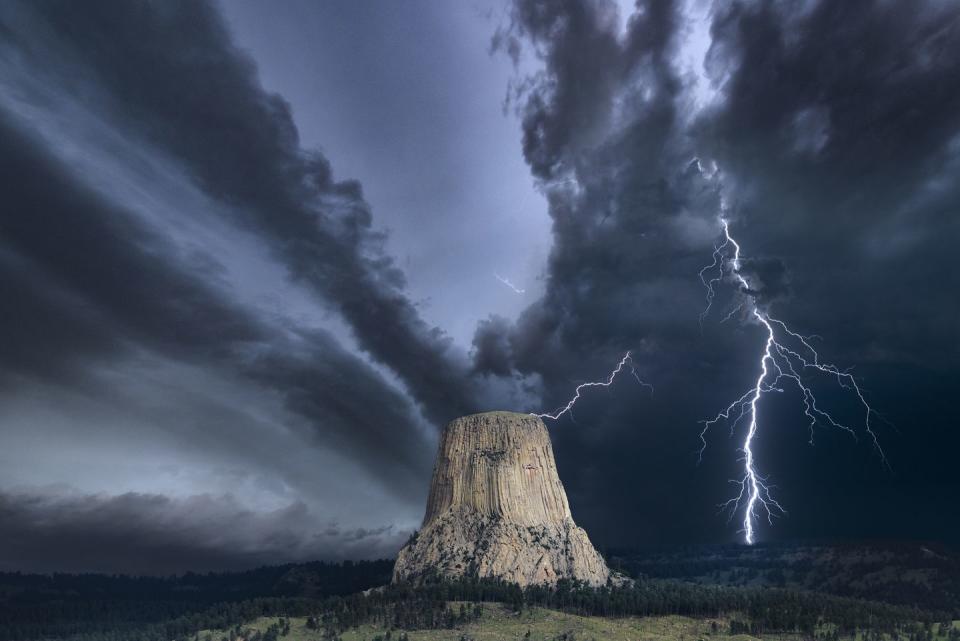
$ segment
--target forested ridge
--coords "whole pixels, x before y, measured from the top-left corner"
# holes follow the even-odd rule
[[[800,543],[762,543],[748,547],[738,544],[667,546],[637,550],[614,550],[607,555],[612,565],[628,575],[680,580],[704,584],[762,587],[776,587],[823,592],[843,596],[953,611],[960,618],[960,557],[949,547],[934,543],[902,542]]]
[[[161,638],[149,636],[161,632],[167,640],[177,635],[171,631],[186,629],[197,621],[215,618],[233,623],[266,613],[281,612],[304,599],[311,603],[328,596],[353,594],[389,582],[393,560],[334,563],[317,562],[264,567],[242,572],[194,573],[168,577],[134,577],[121,575],[0,573],[0,639],[7,641],[46,638],[135,639]]]
[[[729,619],[732,633],[767,634],[785,632],[816,638],[828,623],[832,634],[825,641],[865,632],[906,641],[929,641],[929,625],[960,618],[960,608],[947,597],[910,603],[848,596],[791,585],[780,587],[737,580],[734,585],[652,576],[653,572],[634,572],[635,583],[594,589],[572,582],[561,582],[556,588],[526,587],[489,580],[432,581],[424,585],[388,585],[393,561],[376,561],[285,565],[232,573],[188,574],[177,577],[140,577],[56,574],[52,575],[0,574],[0,641],[28,641],[36,639],[95,641],[194,639],[200,630],[234,630],[261,617],[306,617],[319,635],[332,640],[356,625],[371,623],[397,630],[451,628],[476,615],[482,603],[501,603],[515,612],[538,607],[585,615],[608,617],[677,615]],[[725,560],[713,550],[698,549],[698,557],[684,561],[677,553],[620,559],[623,570],[659,568],[660,574],[702,575],[704,569],[737,575],[751,564],[764,578],[776,565],[757,551],[742,551],[751,557]],[[834,564],[847,586],[855,564],[837,557],[826,563],[814,563],[820,573]],[[279,623],[260,635],[267,641],[283,636],[284,626]],[[949,563],[938,557],[938,581],[949,582]],[[872,553],[865,557],[871,563],[884,557]],[[789,557],[795,565],[806,558],[795,554]]]

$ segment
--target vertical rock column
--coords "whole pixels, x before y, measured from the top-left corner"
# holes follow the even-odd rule
[[[548,432],[542,421],[535,416],[509,412],[489,412],[460,418],[450,422],[443,432],[434,471],[423,525],[417,537],[400,551],[394,572],[394,581],[417,580],[429,575],[495,577],[523,585],[555,582],[561,578],[579,579],[593,585],[605,584],[610,572],[582,529],[573,522],[567,498],[558,476]]]

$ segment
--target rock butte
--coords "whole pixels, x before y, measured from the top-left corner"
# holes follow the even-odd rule
[[[578,579],[592,585],[604,585],[611,576],[606,564],[590,542],[585,531],[574,523],[563,487],[559,479],[547,428],[537,416],[508,412],[489,412],[458,418],[446,426],[441,439],[423,524],[418,534],[400,551],[394,571],[394,582],[420,579],[429,575],[493,577],[523,585],[553,583],[562,578]]]

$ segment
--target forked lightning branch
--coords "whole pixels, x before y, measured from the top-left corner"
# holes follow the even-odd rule
[[[540,418],[548,418],[553,420],[557,420],[565,414],[569,414],[572,419],[574,406],[581,397],[581,392],[586,389],[593,387],[610,387],[618,375],[627,368],[640,385],[649,389],[652,394],[653,386],[640,378],[633,364],[631,352],[627,351],[618,364],[611,372],[605,380],[583,383],[576,387],[574,395],[563,407],[559,408],[553,413],[542,413],[534,415]]]
[[[747,544],[755,543],[757,520],[763,517],[771,525],[774,517],[785,514],[786,510],[772,495],[768,477],[761,473],[755,449],[755,442],[764,424],[762,402],[766,393],[783,391],[783,384],[794,384],[802,396],[803,412],[808,422],[810,444],[814,439],[814,427],[820,425],[845,431],[855,438],[862,433],[868,436],[875,450],[886,465],[886,458],[873,429],[872,418],[878,416],[866,399],[853,375],[821,360],[819,354],[810,343],[811,338],[792,331],[784,322],[770,316],[757,300],[757,288],[753,287],[742,270],[740,246],[731,234],[728,220],[721,218],[723,236],[713,253],[713,262],[700,270],[700,278],[707,290],[707,304],[700,317],[701,324],[709,316],[718,288],[728,281],[737,287],[738,302],[723,320],[731,318],[737,311],[747,309],[745,317],[759,324],[765,337],[758,359],[756,379],[750,388],[711,419],[702,422],[700,460],[708,444],[706,438],[709,429],[719,423],[727,424],[732,434],[741,424],[746,423],[741,447],[743,470],[743,477],[730,481],[737,486],[736,494],[722,505],[733,516],[742,511],[742,533]],[[837,385],[854,396],[862,412],[863,422],[855,427],[837,419],[820,405],[816,396],[804,377],[808,375],[825,375],[835,380]]]

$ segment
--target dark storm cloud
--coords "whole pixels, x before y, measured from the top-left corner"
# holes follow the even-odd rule
[[[535,176],[547,179],[564,170],[564,157],[590,143],[591,134],[605,125],[607,103],[622,68],[618,44],[613,34],[616,16],[611,6],[576,3],[517,3],[516,34],[501,35],[503,42],[495,41],[495,46],[509,46],[513,56],[517,55],[516,35],[526,35],[536,44],[545,43],[548,49],[545,55],[555,77],[551,83],[539,83],[531,87],[523,113],[523,147],[525,156]]]
[[[850,328],[841,338],[849,348],[864,349],[862,335],[872,336],[897,360],[957,362],[957,342],[940,340],[955,333],[957,270],[948,268],[958,236],[960,193],[955,179],[960,159],[960,87],[952,80],[960,71],[960,12],[952,3],[820,2],[802,12],[790,3],[720,4],[713,26],[714,42],[709,55],[711,73],[723,86],[724,102],[703,118],[697,129],[705,151],[717,159],[726,175],[737,214],[749,224],[768,219],[753,243],[785,260],[796,279],[798,293],[819,303],[795,310],[810,325],[828,309],[842,315],[839,324]],[[901,331],[906,314],[914,315],[929,331]],[[908,306],[890,311],[890,300],[909,296]],[[836,274],[853,274],[847,289]]]
[[[404,535],[390,527],[345,529],[332,522],[323,523],[300,502],[268,512],[253,512],[230,496],[197,495],[177,499],[155,494],[129,493],[113,496],[40,491],[0,493],[0,516],[3,520],[0,539],[4,552],[0,569],[42,572],[96,572],[170,575],[190,571],[215,571],[324,558],[338,559],[381,558],[393,553]]]
[[[9,178],[4,190],[8,211],[0,226],[4,248],[3,288],[6,300],[18,301],[1,320],[6,339],[2,344],[2,367],[8,374],[27,373],[39,376],[69,374],[69,370],[89,364],[92,359],[114,357],[129,347],[123,341],[148,340],[155,349],[208,355],[225,345],[249,343],[260,337],[263,331],[202,284],[206,274],[191,275],[172,268],[168,262],[154,259],[164,249],[161,241],[133,220],[70,179],[28,139],[12,129],[9,123],[0,122],[0,170]]]
[[[317,154],[301,151],[286,103],[260,89],[252,63],[234,48],[215,11],[205,3],[94,3],[84,6],[54,2],[6,6],[0,13],[4,27],[1,80],[9,89],[0,123],[0,167],[4,176],[4,214],[0,223],[0,292],[8,303],[0,323],[0,373],[7,396],[52,384],[112,404],[124,403],[127,380],[106,388],[96,370],[156,361],[184,363],[225,379],[241,378],[250,389],[277,399],[289,415],[273,417],[278,427],[307,447],[333,451],[349,464],[340,469],[317,469],[312,477],[258,441],[242,413],[212,402],[195,405],[197,433],[171,425],[199,454],[232,451],[238,465],[310,494],[310,484],[328,484],[325,476],[356,468],[364,475],[353,483],[361,495],[371,483],[401,506],[420,502],[433,448],[411,401],[397,386],[326,331],[255,310],[240,300],[217,257],[190,254],[170,239],[177,231],[148,213],[152,194],[131,201],[126,177],[96,155],[105,148],[131,175],[146,176],[158,196],[189,208],[177,214],[200,221],[217,215],[262,240],[291,277],[344,317],[363,349],[394,372],[431,419],[443,420],[466,409],[466,370],[440,331],[425,325],[403,292],[403,276],[385,253],[358,184],[334,181],[328,162]],[[233,567],[297,557],[367,555],[395,544],[395,537],[350,543],[346,535],[308,541],[317,519],[296,518],[298,509],[270,515],[218,509],[216,518],[189,526],[199,507],[174,497],[131,495],[120,497],[4,497],[3,563],[38,568],[57,541],[76,540],[78,558],[100,548],[99,569],[158,569],[165,563]],[[90,115],[75,105],[90,107],[93,144],[72,163],[62,156],[86,139],[57,139],[61,120],[82,129]],[[157,170],[169,164],[211,201],[206,204],[166,190],[186,188]],[[168,422],[155,407],[168,402],[169,391],[157,388],[136,412]],[[249,516],[249,535],[223,537]],[[141,554],[161,559],[149,568],[135,561]],[[69,552],[45,568],[70,566]],[[138,523],[135,530],[111,529],[117,521]],[[95,419],[76,415],[76,430]],[[231,442],[218,447],[212,433]],[[329,511],[344,514],[343,504]]]
[[[548,201],[554,236],[542,294],[514,323],[494,315],[477,326],[471,358],[421,318],[356,182],[338,181],[325,157],[301,148],[287,102],[262,90],[253,61],[237,49],[213,5],[202,2],[7,3],[0,8],[0,165],[5,209],[0,221],[0,293],[8,303],[0,320],[0,380],[8,400],[49,385],[117,403],[140,378],[124,379],[129,363],[177,363],[241,387],[189,405],[183,441],[202,458],[227,450],[246,475],[262,474],[308,495],[310,486],[358,485],[353,516],[368,514],[366,485],[405,505],[422,500],[432,449],[416,408],[435,426],[480,406],[538,391],[537,410],[564,404],[578,383],[604,377],[628,348],[654,396],[627,377],[580,400],[573,417],[551,426],[558,460],[576,517],[601,545],[733,538],[716,509],[737,470],[735,440],[716,430],[702,467],[695,467],[699,425],[753,382],[762,337],[748,316],[718,322],[735,302],[722,295],[701,328],[697,321],[705,301],[698,273],[718,240],[723,210],[743,248],[742,269],[760,300],[799,331],[819,334],[828,359],[855,368],[869,397],[901,430],[881,432],[896,474],[889,477],[858,443],[820,431],[813,450],[789,390],[771,399],[770,426],[757,443],[792,515],[771,536],[839,534],[957,537],[952,453],[960,443],[941,428],[957,416],[948,402],[956,386],[959,273],[954,267],[960,201],[960,9],[947,3],[865,2],[717,2],[710,15],[709,98],[698,97],[694,79],[680,67],[690,3],[641,1],[623,30],[613,4],[599,0],[517,1],[495,45],[516,58],[532,53],[542,69],[513,87],[525,158]],[[0,496],[0,564],[41,569],[225,568],[315,556],[370,556],[399,541],[391,530],[338,529],[305,498],[277,511],[251,511],[242,498],[136,493],[5,491]],[[336,451],[362,479],[293,459],[287,443]],[[276,434],[253,433],[241,407],[247,393],[262,395]],[[206,237],[189,242],[196,229],[242,236],[233,256]],[[143,395],[144,415],[182,398],[159,388]],[[266,305],[249,301],[264,288],[281,289],[266,271],[278,265],[284,289]],[[824,391],[823,402],[850,412],[841,394]],[[119,371],[117,389],[103,383],[102,367]],[[886,518],[881,506],[909,517]],[[92,566],[70,564],[88,553]],[[299,309],[301,291],[314,307]]]
[[[429,463],[430,446],[417,430],[409,403],[366,364],[344,350],[327,332],[292,328],[283,331],[231,301],[216,287],[217,278],[202,266],[182,262],[166,243],[123,211],[70,180],[65,173],[18,134],[0,123],[0,168],[9,181],[5,189],[6,202],[14,214],[4,217],[0,230],[6,248],[1,285],[8,300],[17,302],[0,321],[5,339],[0,346],[0,367],[11,383],[25,375],[84,388],[87,370],[97,363],[132,355],[141,348],[168,358],[209,365],[233,373],[240,373],[275,390],[296,413],[311,420],[315,438],[335,447],[405,493],[420,495],[414,481]],[[389,454],[378,447],[390,442]]]
[[[740,272],[751,285],[745,292],[760,304],[765,305],[778,298],[786,296],[789,292],[789,275],[782,259],[769,257],[761,258],[745,257],[741,262]]]
[[[494,316],[479,323],[473,341],[474,353],[474,367],[477,372],[483,374],[492,374],[503,377],[509,376],[513,369],[511,348],[508,341],[509,321],[503,317]]]
[[[576,383],[602,377],[625,349],[633,349],[642,374],[657,386],[650,400],[624,382],[579,404],[575,425],[564,421],[553,430],[561,468],[576,511],[602,540],[620,543],[710,538],[724,531],[714,505],[726,498],[725,480],[736,476],[735,454],[723,428],[711,437],[711,455],[696,469],[697,423],[742,394],[756,374],[760,334],[747,318],[718,323],[733,301],[719,298],[701,333],[697,318],[705,303],[697,271],[708,262],[720,232],[717,217],[724,211],[743,249],[743,268],[760,300],[802,331],[819,333],[825,352],[867,379],[866,389],[907,435],[884,432],[897,446],[894,465],[917,488],[913,500],[895,490],[866,452],[844,441],[801,451],[804,424],[790,413],[791,394],[772,399],[769,413],[778,435],[760,437],[767,468],[794,508],[794,518],[777,526],[773,536],[799,536],[823,530],[810,521],[840,519],[850,501],[862,500],[865,478],[900,505],[911,500],[922,516],[913,536],[948,536],[960,514],[940,511],[922,493],[951,480],[925,467],[922,443],[950,438],[919,416],[917,388],[896,383],[890,368],[901,368],[904,380],[936,382],[957,363],[958,270],[951,268],[960,199],[955,177],[960,157],[959,10],[950,4],[719,2],[713,8],[708,68],[713,93],[701,109],[692,79],[679,66],[687,4],[641,1],[621,35],[608,2],[528,2],[514,4],[513,23],[494,43],[534,53],[542,70],[518,84],[526,160],[547,189],[554,236],[544,295],[509,329],[495,319],[477,329],[475,359],[489,373],[512,370],[543,379],[547,406],[566,400]],[[841,467],[863,468],[860,476],[841,475],[826,501],[807,480],[810,467]],[[859,537],[892,531],[880,514],[860,514]],[[841,395],[826,392],[824,398],[844,408]]]
[[[684,421],[696,427],[695,400],[676,388],[700,375],[711,353],[697,354],[696,320],[703,301],[696,276],[717,230],[708,220],[720,201],[715,183],[705,179],[693,161],[695,153],[681,131],[680,82],[673,67],[674,35],[681,15],[671,2],[652,2],[631,19],[622,38],[611,5],[597,2],[518,3],[510,33],[531,40],[544,70],[525,85],[528,99],[520,104],[526,155],[534,174],[544,179],[553,224],[554,244],[549,260],[545,296],[527,309],[502,340],[488,335],[495,325],[482,326],[475,345],[477,362],[510,363],[520,374],[539,377],[544,384],[544,407],[563,406],[578,383],[603,378],[629,348],[642,376],[656,385],[654,399],[627,376],[607,391],[584,398],[575,409],[575,423],[561,420],[552,432],[561,471],[576,515],[602,542],[624,544],[674,538],[697,521],[672,513],[671,504],[682,500],[685,513],[711,518],[717,496],[691,493],[689,480],[694,443],[682,434]],[[605,62],[595,67],[581,61],[596,56]]]
[[[599,363],[628,347],[639,348],[654,323],[671,324],[672,285],[655,280],[639,281],[636,274],[658,273],[669,260],[674,238],[686,233],[680,214],[697,205],[708,186],[691,183],[696,178],[684,170],[691,156],[681,156],[674,125],[677,115],[674,103],[679,84],[669,64],[670,34],[678,17],[670,2],[652,2],[645,14],[632,18],[625,41],[618,41],[614,8],[604,3],[571,2],[517,3],[512,33],[530,37],[546,69],[527,89],[527,101],[520,106],[527,159],[535,175],[547,179],[573,179],[577,186],[547,182],[555,233],[545,297],[525,311],[509,339],[518,369],[568,383],[581,370],[580,357]],[[489,359],[482,347],[502,344],[485,335],[491,329],[483,326],[477,360]],[[590,357],[600,347],[604,353]],[[674,220],[673,229],[663,223]]]
[[[454,354],[442,332],[423,323],[413,303],[403,294],[404,276],[382,250],[383,236],[372,228],[372,217],[356,182],[335,182],[329,164],[320,154],[302,151],[288,105],[278,96],[266,93],[260,86],[253,63],[234,47],[217,11],[206,2],[77,4],[66,2],[52,2],[25,8],[22,13],[36,12],[37,16],[17,16],[23,23],[34,24],[55,51],[39,53],[24,45],[25,54],[36,56],[36,64],[61,64],[63,75],[57,79],[72,92],[98,93],[113,121],[175,157],[206,192],[228,205],[234,222],[256,231],[295,277],[345,317],[363,349],[398,374],[430,418],[441,423],[472,408],[465,361]],[[44,70],[56,78],[57,69]]]

